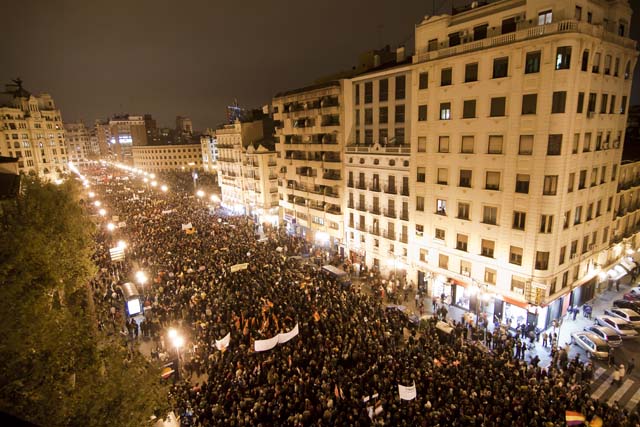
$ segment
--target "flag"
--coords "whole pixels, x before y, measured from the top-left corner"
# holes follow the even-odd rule
[[[580,413],[573,411],[566,411],[565,416],[567,426],[576,426],[583,425],[586,420],[585,416]]]
[[[320,316],[318,312],[316,310],[313,315],[314,320],[317,322],[320,320]]]
[[[594,417],[589,423],[589,427],[602,427],[603,425],[603,419],[598,416],[594,416]]]
[[[412,386],[405,386],[398,384],[399,397],[403,400],[411,400],[415,399],[417,395],[416,390],[415,381]]]
[[[166,367],[162,369],[161,373],[161,377],[164,379],[166,379],[170,377],[175,371],[170,367]]]
[[[229,346],[230,342],[230,333],[228,333],[225,337],[220,340],[215,340],[215,345],[218,350],[223,351]]]

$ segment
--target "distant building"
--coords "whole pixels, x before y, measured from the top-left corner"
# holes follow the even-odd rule
[[[200,141],[202,152],[203,166],[205,171],[216,174],[217,176],[217,168],[218,156],[217,139],[215,134],[215,130],[210,129],[206,129],[200,137]]]
[[[137,146],[131,147],[133,166],[148,172],[176,171],[195,170],[202,170],[203,166],[201,147],[199,144],[183,144],[179,145],[157,145]]]
[[[115,154],[111,148],[110,142],[111,140],[109,122],[101,120],[96,120],[94,127],[94,135],[97,142],[100,157],[104,159],[115,160]]]
[[[190,118],[181,116],[177,116],[176,119],[176,130],[181,133],[191,134],[193,133],[193,129],[192,122]]]
[[[90,132],[82,122],[64,124],[65,132],[65,140],[67,147],[68,161],[79,167],[88,165],[88,151],[90,148]]]
[[[143,146],[147,145],[147,134],[146,125],[149,121],[148,117],[125,114],[123,115],[117,115],[110,118],[109,123],[110,144],[112,153],[115,154],[117,160],[126,163],[132,163],[132,146]]]
[[[7,85],[7,91],[0,95],[0,156],[9,157],[14,157],[18,159],[18,169],[20,173],[37,175],[43,178],[53,180],[59,178],[68,171],[68,158],[60,110],[56,109],[54,102],[49,94],[33,95],[22,87],[22,82],[18,78],[13,85]]]
[[[4,157],[0,156],[0,200],[13,199],[17,197],[20,191],[20,187],[21,177],[19,173],[18,158],[10,157]]]

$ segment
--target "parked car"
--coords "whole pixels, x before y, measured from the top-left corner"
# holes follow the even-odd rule
[[[603,326],[593,325],[594,326],[585,327],[584,330],[592,333],[598,336],[604,341],[611,347],[617,347],[622,345],[622,337],[613,329],[607,326]]]
[[[609,316],[610,315],[603,315],[596,318],[596,323],[601,326],[606,326],[610,327],[616,331],[623,339],[628,339],[637,337],[638,331],[634,328],[632,324],[621,318]]]
[[[640,289],[637,288],[639,287],[634,287],[636,288],[633,288],[628,292],[624,294],[624,299],[629,301],[633,301],[640,300]]]
[[[639,328],[640,326],[640,314],[639,314],[632,310],[624,308],[619,308],[613,307],[604,311],[604,314],[607,315],[620,318],[625,320],[632,324],[634,327]]]
[[[613,305],[614,307],[630,309],[640,314],[640,301],[629,301],[622,299],[618,300],[613,300]]]
[[[606,342],[593,333],[589,332],[583,332],[579,331],[571,334],[571,343],[577,345],[585,350],[588,358],[607,359],[609,352],[609,347]]]

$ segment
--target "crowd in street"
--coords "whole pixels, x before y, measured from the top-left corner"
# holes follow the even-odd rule
[[[435,317],[416,326],[399,310],[386,308],[378,298],[343,286],[297,256],[312,250],[308,242],[242,216],[230,216],[209,207],[205,201],[193,195],[193,182],[175,175],[170,178],[168,192],[143,187],[139,179],[106,183],[94,186],[105,204],[126,224],[117,231],[127,242],[126,263],[110,263],[108,249],[116,238],[110,232],[99,232],[95,259],[101,269],[93,284],[101,315],[101,327],[123,336],[123,342],[132,348],[138,334],[155,342],[154,355],[173,351],[165,344],[167,327],[176,327],[187,337],[182,378],[173,385],[171,399],[184,424],[202,426],[371,426],[565,426],[565,410],[578,411],[588,419],[599,415],[607,426],[640,426],[639,414],[590,399],[591,364],[569,359],[562,348],[548,369],[524,361],[524,340],[518,342],[508,334],[489,334],[488,346],[475,344],[472,327],[458,322],[450,333],[439,330]],[[145,317],[141,324],[127,323],[119,284],[134,280],[133,272],[143,269],[150,279],[144,288]],[[300,334],[268,351],[254,352],[255,343],[292,330],[298,324]],[[416,394],[412,400],[400,400],[397,385],[415,386]],[[229,334],[231,342],[220,350],[214,343]],[[190,222],[196,232],[186,233],[180,226]],[[247,269],[232,270],[232,266],[246,263]]]

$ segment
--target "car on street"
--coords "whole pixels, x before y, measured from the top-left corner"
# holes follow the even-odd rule
[[[636,328],[640,328],[640,314],[639,314],[632,310],[624,308],[619,308],[613,307],[604,311],[604,314],[609,316],[618,317],[627,321],[632,324]]]
[[[634,338],[638,336],[638,331],[634,327],[634,326],[622,318],[614,317],[607,315],[603,315],[596,318],[596,323],[601,326],[606,326],[610,327],[616,331],[623,339],[629,339]]]
[[[640,300],[640,289],[637,288],[639,287],[636,287],[631,289],[626,293],[624,295],[624,299],[629,301],[633,301]]]
[[[612,304],[614,307],[630,309],[640,314],[640,301],[629,301],[622,299],[618,299],[620,300],[614,300]]]
[[[571,343],[577,345],[586,351],[588,358],[608,359],[609,347],[606,342],[593,333],[582,331],[571,333]]]
[[[598,336],[604,341],[611,347],[617,347],[622,345],[622,337],[613,329],[609,327],[605,326],[593,325],[594,326],[585,327],[584,330],[592,333]]]

